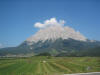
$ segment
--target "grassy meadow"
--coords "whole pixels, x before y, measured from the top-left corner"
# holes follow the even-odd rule
[[[43,57],[37,56],[33,56],[35,57],[23,58],[1,58],[0,61],[0,75],[58,75],[67,74],[76,73],[91,72],[100,72],[100,57],[51,57],[41,56]]]

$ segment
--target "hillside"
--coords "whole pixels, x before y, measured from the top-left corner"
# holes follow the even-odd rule
[[[51,27],[44,28],[39,30],[38,32],[27,39],[22,43],[18,46],[16,47],[12,47],[0,49],[0,56],[13,55],[21,55],[32,54],[32,52],[34,56],[35,55],[41,53],[47,52],[54,56],[60,56],[58,55],[64,56],[62,55],[67,56],[100,56],[100,52],[99,48],[95,48],[98,47],[100,47],[100,42],[98,41],[90,40],[88,39],[79,32],[75,31],[73,28],[64,26],[49,26]],[[96,51],[98,52],[93,52]]]

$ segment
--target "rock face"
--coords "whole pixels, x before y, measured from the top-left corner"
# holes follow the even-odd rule
[[[83,36],[80,32],[76,31],[72,28],[67,26],[50,26],[50,27],[42,29],[40,29],[37,33],[26,40],[29,44],[32,44],[32,42],[36,42],[35,43],[39,41],[42,41],[43,42],[47,40],[51,40],[54,41],[60,38],[63,39],[69,39],[70,38],[74,40],[83,41],[87,41],[87,38]]]

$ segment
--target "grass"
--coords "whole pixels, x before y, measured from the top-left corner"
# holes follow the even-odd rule
[[[47,57],[41,56],[43,57],[35,56],[37,57],[23,58],[8,58],[0,59],[0,75],[59,75],[66,74],[75,73],[90,72],[100,72],[100,57],[53,57],[49,59]]]

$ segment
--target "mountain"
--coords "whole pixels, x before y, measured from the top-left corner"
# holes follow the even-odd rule
[[[84,36],[78,31],[76,31],[72,28],[67,26],[60,26],[56,25],[58,26],[51,26],[44,28],[40,29],[38,32],[27,39],[21,44],[19,46],[15,47],[6,48],[0,49],[0,54],[1,56],[12,55],[21,55],[32,54],[32,53],[36,55],[37,54],[43,53],[47,52],[54,56],[96,56],[96,53],[96,51],[94,55],[93,51],[94,49],[99,52],[99,53],[97,54],[100,54],[100,52],[100,51],[97,50],[100,49],[95,47],[100,47],[100,42],[98,41],[90,40],[88,39]],[[100,56],[100,55],[98,55],[97,56],[99,56]]]

